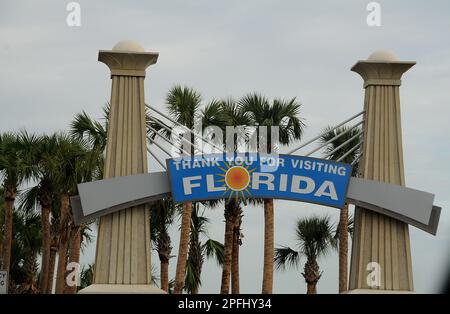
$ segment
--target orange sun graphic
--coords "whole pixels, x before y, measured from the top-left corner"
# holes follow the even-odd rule
[[[244,167],[238,166],[234,166],[229,169],[228,170],[225,175],[225,181],[227,186],[234,191],[241,191],[245,189],[248,185],[250,182],[250,176],[248,172]]]
[[[217,182],[222,182],[226,189],[224,193],[225,194],[229,193],[229,199],[234,197],[237,201],[239,197],[244,198],[248,197],[252,193],[247,189],[251,182],[251,173],[256,169],[249,169],[249,166],[244,167],[226,163],[224,163],[226,168],[218,167],[224,172],[217,175],[224,177]]]

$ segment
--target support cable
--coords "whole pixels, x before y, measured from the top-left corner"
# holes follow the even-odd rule
[[[148,140],[154,144],[169,156],[171,157],[171,153],[169,152],[163,147],[158,143],[149,137],[146,138],[150,139]]]
[[[325,155],[324,157],[325,159],[327,158],[339,150],[346,145],[360,136],[365,132],[362,130],[357,134],[340,145],[330,152]],[[304,156],[308,156],[310,155],[306,155]]]
[[[168,132],[172,132],[172,130],[162,122],[152,117],[150,117],[151,120],[156,123],[160,126],[167,130]],[[195,150],[195,145],[188,140],[183,136],[180,134],[179,133],[178,137],[187,143],[192,148],[193,145]],[[149,128],[151,128],[150,125]],[[154,132],[156,132],[155,130]]]
[[[356,144],[353,148],[348,151],[342,156],[337,160],[337,162],[341,162],[343,160],[350,154],[360,147],[363,143],[363,141],[359,142],[361,143]]]
[[[322,137],[325,133],[319,135],[305,143],[289,151],[287,154],[291,154],[312,143]],[[363,111],[359,113],[342,122],[335,126],[330,130],[326,131],[328,132],[333,131],[338,128],[347,123],[360,116],[364,114],[365,111]]]
[[[151,127],[148,128],[152,131],[166,142],[173,147],[177,148],[178,150],[178,146],[165,137],[161,134],[156,131],[156,130]],[[192,154],[188,152],[180,147],[180,150],[184,151],[182,152],[188,155],[190,155]],[[148,139],[150,139],[150,136],[147,136]]]
[[[203,137],[203,136],[196,133],[185,126],[169,117],[158,110],[148,105],[146,105],[146,107],[155,112],[159,114],[163,117],[174,123],[182,128],[186,131],[190,133],[195,136],[197,136],[203,140],[204,142],[209,144],[218,149],[222,152],[224,152],[222,148],[209,141]]]
[[[168,170],[167,169],[163,162],[148,148],[147,149],[147,150],[154,159],[162,166],[164,170]]]
[[[355,128],[364,123],[364,120],[362,120],[362,121],[354,125],[348,129],[343,132],[340,133],[331,139],[322,144],[318,147],[306,154],[305,156],[309,156],[324,147],[348,133]],[[323,134],[328,134],[328,132],[332,132],[332,130],[331,130],[326,133]]]

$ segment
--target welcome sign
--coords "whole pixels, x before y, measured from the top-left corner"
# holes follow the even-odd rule
[[[168,161],[170,176],[167,171],[116,177],[108,179],[82,183],[78,185],[79,196],[71,196],[71,205],[76,225],[88,222],[97,217],[173,195],[177,202],[197,201],[205,199],[244,198],[254,197],[265,198],[282,198],[307,202],[312,202],[329,206],[342,207],[345,193],[346,202],[393,218],[414,226],[432,234],[436,234],[440,216],[441,207],[433,205],[434,194],[396,185],[359,178],[352,177],[348,180],[351,169],[349,165],[318,159],[296,156],[238,156],[228,159],[220,155],[172,159]]]
[[[213,199],[232,199],[261,198],[284,199],[314,203],[337,208],[342,208],[345,202],[347,189],[352,169],[350,165],[332,161],[301,156],[283,155],[239,154],[213,154],[205,155],[180,157],[166,160],[174,202],[183,202]]]

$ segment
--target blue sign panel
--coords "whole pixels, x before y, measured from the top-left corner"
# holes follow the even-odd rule
[[[286,155],[240,154],[213,154],[175,158],[167,160],[167,167],[171,184],[173,198],[175,202],[198,201],[212,199],[235,199],[258,198],[283,199],[314,203],[339,208],[344,206],[347,189],[352,169],[350,165],[333,161],[300,156]]]

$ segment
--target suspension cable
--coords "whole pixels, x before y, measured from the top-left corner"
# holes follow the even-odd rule
[[[172,130],[161,121],[157,121],[159,120],[153,117],[150,117],[151,120],[156,123],[160,126],[167,130],[168,132],[172,132]],[[183,136],[180,134],[178,134],[178,137],[182,140],[189,145],[190,145],[191,148],[193,145],[195,149],[195,145],[188,140]]]
[[[362,120],[362,121],[354,125],[348,129],[343,132],[342,132],[335,136],[333,138],[322,144],[318,147],[306,154],[306,156],[310,156],[311,155],[322,148],[334,141],[338,139],[363,123],[364,123],[364,120]],[[332,132],[334,131],[329,131],[324,134],[328,134],[328,132]]]
[[[362,155],[361,154],[350,164],[353,166],[359,162],[361,158]]]
[[[364,133],[364,130],[361,130],[359,133],[354,136],[343,143],[337,147],[335,149],[324,156],[325,160],[327,158],[349,143],[354,140],[360,136]],[[306,156],[308,156],[307,154]]]
[[[176,145],[161,134],[158,132],[153,128],[149,126],[149,129],[152,131],[166,142],[172,146],[178,149],[177,145]],[[180,146],[180,150],[182,150],[185,154],[190,155],[192,154],[188,152],[181,147]],[[147,136],[147,138],[150,138],[150,136]]]
[[[166,170],[167,169],[163,162],[148,148],[147,149],[147,150],[150,154],[163,168],[164,169]]]
[[[169,152],[163,147],[158,143],[152,139],[148,136],[147,135],[148,140],[154,144],[169,156],[171,157],[171,153]]]
[[[204,142],[209,144],[220,150],[222,152],[223,152],[223,148],[220,147],[211,142],[210,142],[201,135],[196,133],[188,128],[182,124],[174,120],[168,116],[164,114],[158,110],[146,104],[145,106],[151,110],[159,114],[170,121],[174,123],[182,128],[186,131],[190,133],[195,136],[197,136],[203,140]]]
[[[363,140],[357,144],[351,149],[348,151],[342,156],[336,161],[339,162],[343,160],[350,154],[360,147],[363,143],[364,142]]]
[[[322,137],[322,136],[326,134],[327,133],[323,133],[319,135],[294,149],[290,150],[287,154],[291,154],[312,143]],[[345,124],[362,115],[363,115],[365,111],[361,111],[361,112],[351,117],[335,126],[332,129],[327,131],[328,132],[334,131],[335,130]]]

